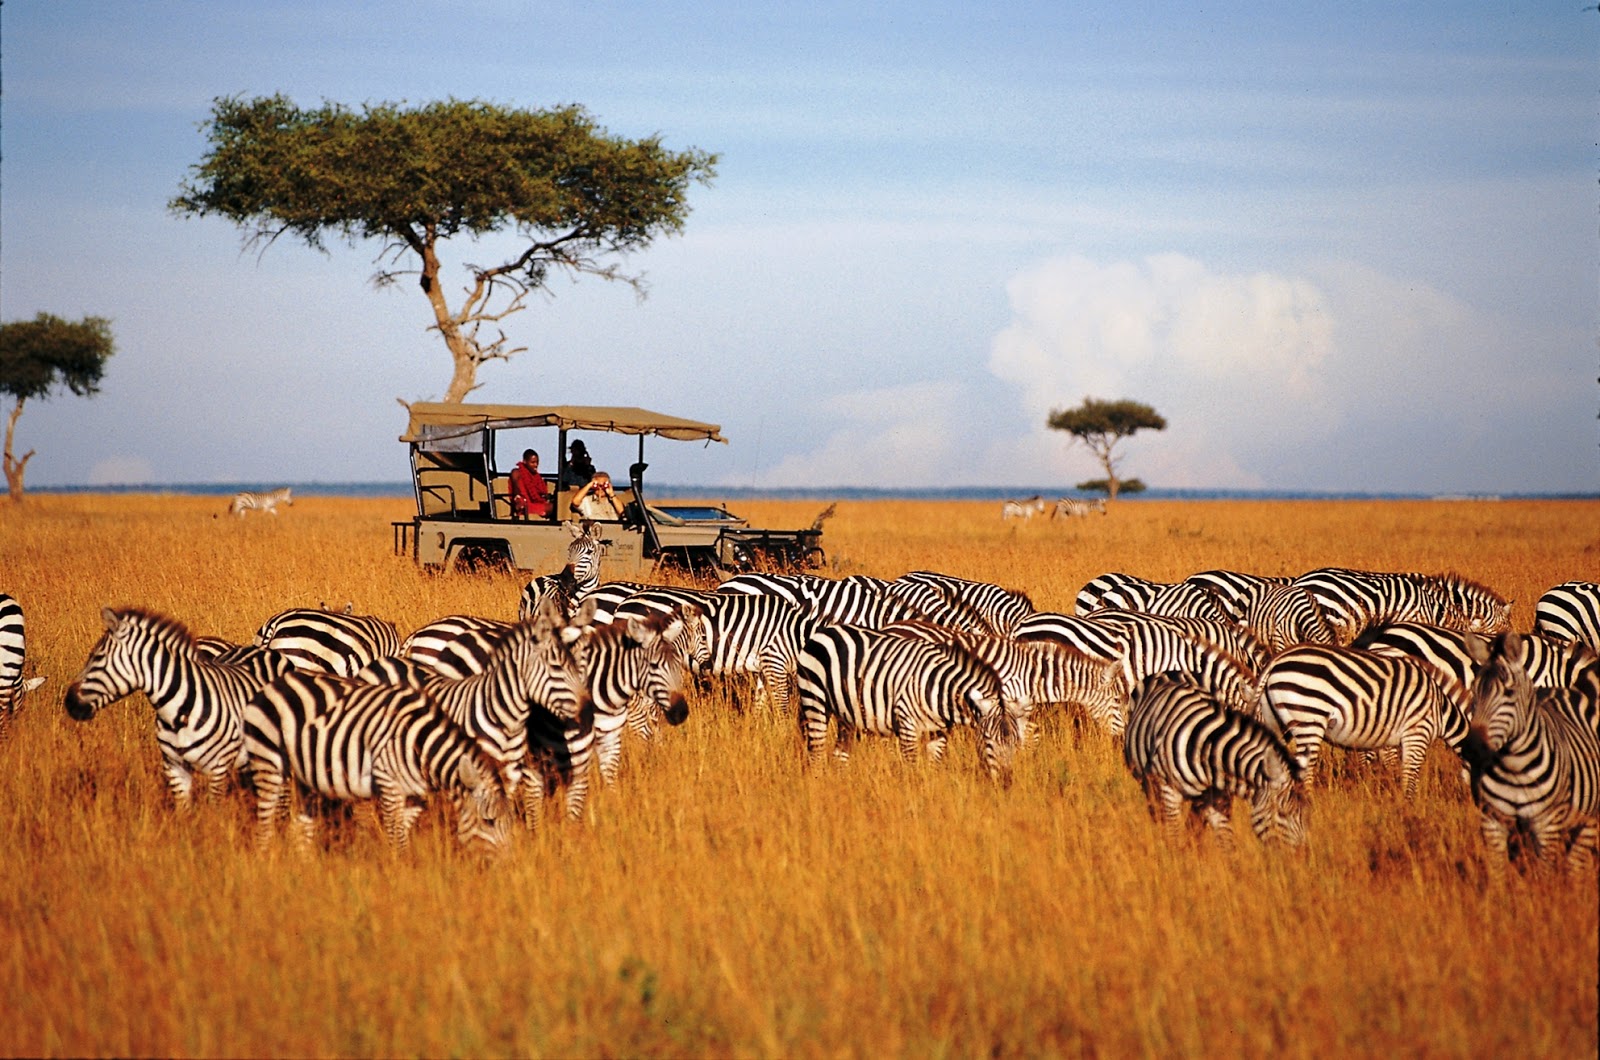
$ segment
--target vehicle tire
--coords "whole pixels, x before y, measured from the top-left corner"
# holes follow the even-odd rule
[[[467,573],[491,574],[511,571],[512,565],[509,547],[502,543],[470,543],[461,545],[456,552],[453,566],[455,570]]]

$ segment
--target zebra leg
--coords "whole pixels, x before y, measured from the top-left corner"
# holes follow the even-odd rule
[[[1231,805],[1232,797],[1226,792],[1212,790],[1202,795],[1194,802],[1195,810],[1216,834],[1219,846],[1226,852],[1232,852],[1235,847],[1234,834],[1231,825]]]
[[[1182,836],[1182,818],[1184,799],[1179,790],[1158,777],[1151,777],[1146,779],[1151,798],[1152,812],[1156,814],[1168,841],[1175,841]]]
[[[1600,842],[1600,824],[1591,818],[1577,828],[1567,854],[1567,870],[1569,875],[1579,877],[1588,875]]]
[[[1491,885],[1498,886],[1504,883],[1509,859],[1507,825],[1496,816],[1486,812],[1481,812],[1480,821],[1480,828],[1486,847],[1486,867]]]
[[[591,765],[595,755],[594,744],[572,758],[570,765],[565,796],[566,817],[572,821],[582,821],[585,810]]]
[[[524,824],[532,831],[536,831],[539,825],[545,796],[546,780],[545,771],[540,763],[534,762],[525,771],[520,793],[520,805]]]
[[[1319,724],[1305,724],[1291,726],[1287,732],[1297,761],[1302,772],[1304,788],[1310,789],[1315,786],[1318,761],[1322,744],[1326,733],[1326,722]]]
[[[261,763],[257,763],[252,778],[256,793],[256,842],[259,849],[271,845],[279,821],[287,817],[289,810],[285,776],[280,772],[263,768]]]
[[[411,802],[403,791],[398,791],[389,784],[378,785],[375,779],[380,823],[393,850],[399,854],[408,848],[412,826],[423,810],[422,806]]]
[[[226,794],[230,778],[229,773],[226,769],[214,767],[203,772],[205,783],[205,790],[207,798],[213,802],[218,801]]]
[[[1565,850],[1565,838],[1566,829],[1556,814],[1545,813],[1529,822],[1530,837],[1540,864],[1552,870]]]
[[[902,759],[907,762],[915,762],[922,739],[922,734],[916,727],[907,710],[897,704],[892,713],[893,724]]]
[[[937,762],[941,761],[947,748],[950,730],[946,729],[930,734],[927,738],[925,745],[926,754],[929,762]]]
[[[824,705],[815,701],[803,698],[799,715],[799,722],[808,758],[813,764],[820,760],[826,744],[828,713]],[[840,743],[842,743],[844,726],[840,724]]]
[[[190,811],[193,807],[193,776],[185,764],[178,760],[164,759],[163,770],[176,807],[180,811]]]
[[[1426,753],[1433,738],[1431,731],[1420,739],[1413,737],[1403,737],[1397,753],[1400,760],[1400,769],[1404,797],[1409,801],[1415,800],[1418,792],[1421,770]],[[1389,752],[1391,748],[1385,748],[1384,752]]]

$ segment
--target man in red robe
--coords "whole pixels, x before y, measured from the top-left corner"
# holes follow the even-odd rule
[[[539,473],[539,456],[533,449],[524,451],[522,460],[514,467],[509,476],[510,500],[514,518],[533,519],[547,518],[551,510],[551,503],[546,482]]]

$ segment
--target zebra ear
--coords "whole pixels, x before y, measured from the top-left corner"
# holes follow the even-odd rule
[[[573,626],[586,626],[592,624],[599,606],[599,600],[592,595],[580,605],[569,622]]]
[[[108,631],[115,629],[119,622],[119,617],[116,611],[109,607],[103,607],[101,612],[104,628]]]
[[[1475,665],[1482,666],[1487,662],[1491,655],[1492,649],[1490,641],[1486,638],[1469,635],[1463,638],[1463,645]]]
[[[562,523],[563,527],[572,538],[576,539],[584,535],[586,531],[584,527],[579,521],[567,520]]]
[[[536,629],[540,637],[545,636],[553,629],[563,624],[561,609],[552,596],[547,596],[542,599],[535,612]]]
[[[42,676],[37,676],[23,681],[21,685],[21,691],[25,693],[38,688],[46,681],[46,677]]]

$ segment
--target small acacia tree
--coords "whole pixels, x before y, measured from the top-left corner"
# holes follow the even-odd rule
[[[14,432],[27,400],[45,398],[62,385],[79,396],[96,394],[106,361],[115,352],[108,319],[89,316],[76,323],[42,312],[32,320],[0,323],[0,391],[16,401],[8,416],[4,438],[3,469],[12,502],[22,501],[26,466],[36,452],[32,449],[19,458],[14,455]]]
[[[447,100],[411,109],[388,103],[364,106],[360,114],[333,102],[307,111],[279,96],[217,99],[204,129],[211,147],[168,205],[179,216],[221,216],[242,228],[247,246],[266,246],[286,233],[321,251],[326,237],[381,241],[374,282],[383,287],[408,274],[415,274],[455,366],[444,401],[462,401],[475,387],[478,366],[524,350],[510,347],[499,322],[523,308],[530,292],[546,288],[552,273],[585,274],[626,282],[643,294],[640,276],[623,273],[618,259],[646,247],[659,235],[680,232],[688,212],[687,188],[712,179],[717,156],[694,149],[670,152],[654,137],[631,141],[608,135],[577,105],[545,110],[512,109],[477,101]],[[499,263],[468,266],[463,298],[453,309],[441,284],[440,244],[454,236],[473,238],[510,231],[518,237],[516,251]]]
[[[1050,428],[1065,431],[1088,448],[1100,463],[1105,473],[1104,486],[1110,499],[1115,500],[1119,494],[1117,444],[1141,430],[1165,430],[1166,420],[1149,405],[1130,400],[1106,401],[1086,396],[1083,403],[1075,408],[1053,410],[1046,422]]]

